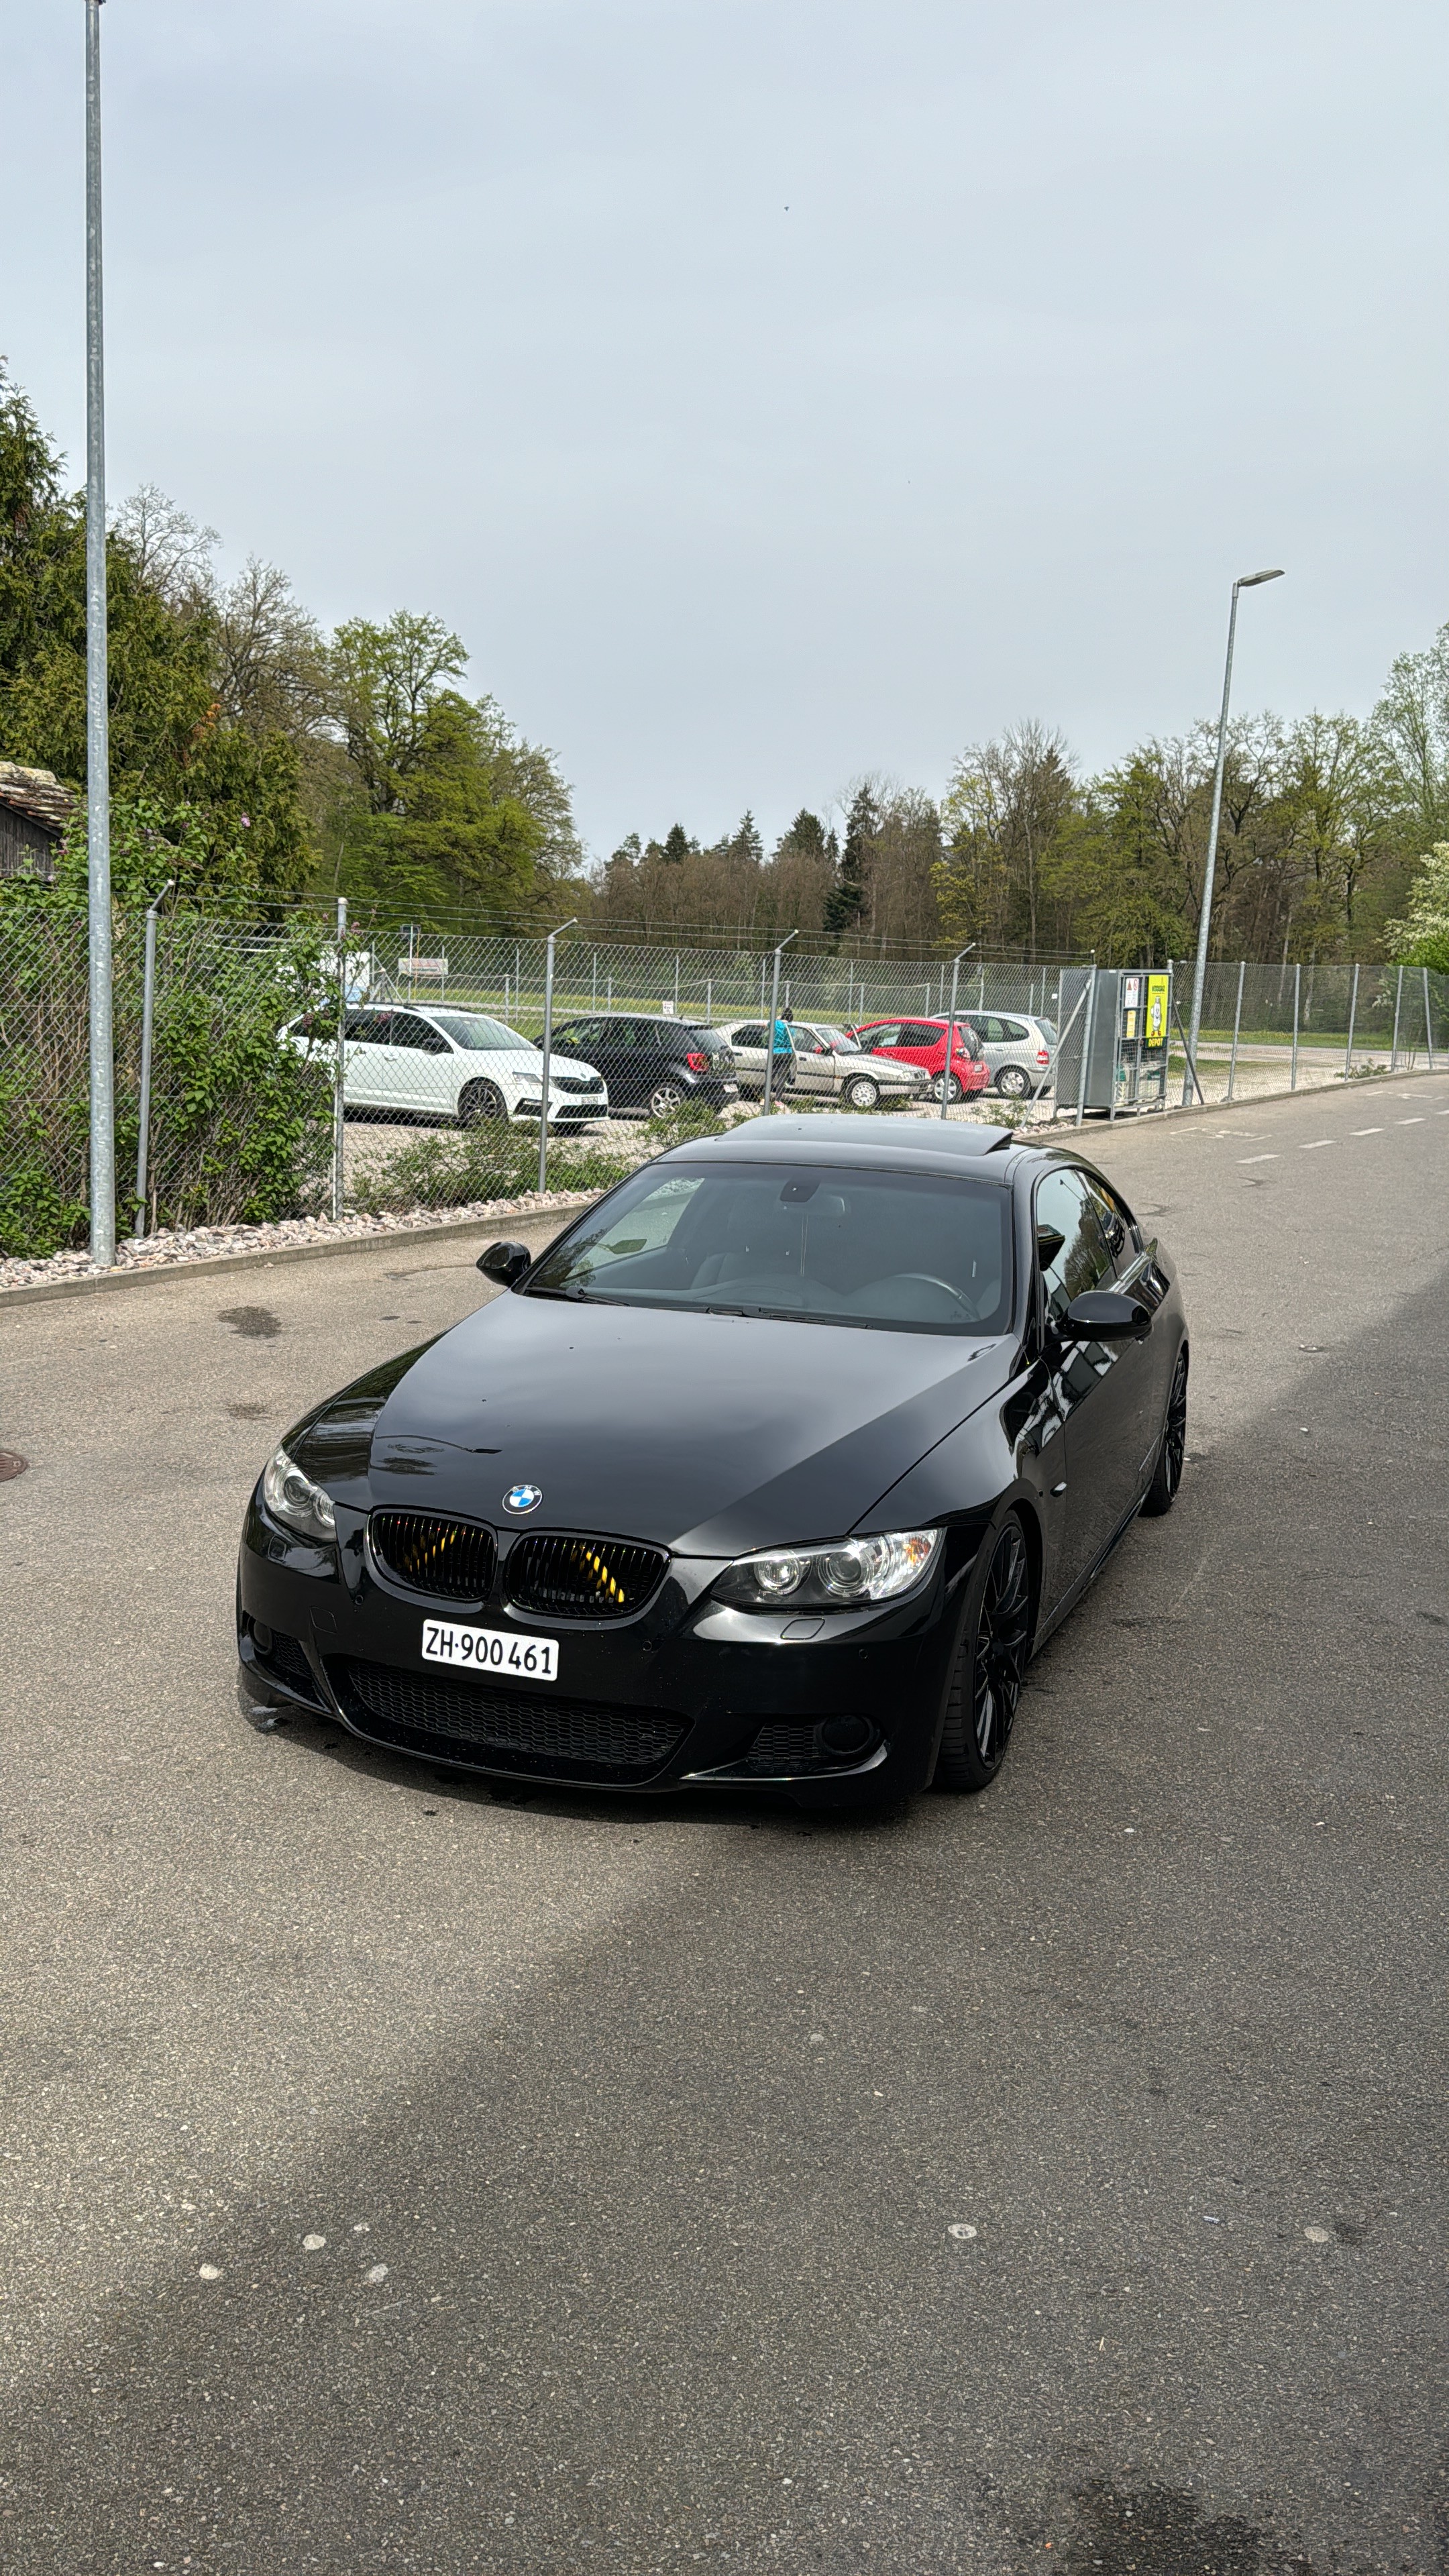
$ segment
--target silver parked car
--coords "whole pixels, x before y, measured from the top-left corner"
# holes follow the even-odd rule
[[[970,1022],[977,1035],[994,1091],[1007,1098],[1020,1099],[1052,1089],[1057,1034],[1054,1023],[1033,1015],[971,1009]]]
[[[868,1053],[848,1031],[835,1025],[794,1020],[791,1024],[794,1054],[788,1065],[778,1058],[771,1090],[783,1090],[794,1096],[836,1100],[853,1109],[872,1109],[884,1101],[897,1108],[927,1094],[930,1076],[921,1068],[896,1062]],[[762,1096],[770,1024],[757,1018],[726,1024],[713,1033],[731,1048],[742,1095]]]

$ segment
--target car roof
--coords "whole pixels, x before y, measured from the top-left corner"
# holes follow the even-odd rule
[[[825,1114],[750,1119],[721,1135],[672,1148],[662,1160],[736,1164],[793,1162],[840,1168],[899,1168],[956,1175],[986,1165],[981,1177],[1004,1180],[1025,1156],[1035,1161],[1042,1149],[1021,1144],[1013,1130],[974,1122],[949,1122]]]

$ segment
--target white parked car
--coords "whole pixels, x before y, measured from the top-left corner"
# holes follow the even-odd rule
[[[868,1054],[848,1031],[833,1025],[795,1020],[791,1023],[794,1051],[792,1064],[777,1058],[771,1091],[780,1091],[783,1064],[785,1094],[840,1100],[851,1108],[872,1109],[883,1099],[897,1108],[927,1093],[930,1076],[920,1068]],[[742,1093],[763,1094],[769,1023],[754,1019],[726,1024],[712,1033],[731,1049]]]
[[[344,1026],[344,1107],[390,1112],[398,1118],[447,1119],[467,1128],[483,1120],[537,1120],[541,1112],[542,1057],[536,1044],[492,1017],[461,1009],[372,1004],[348,1008]],[[551,1060],[548,1117],[550,1129],[576,1128],[609,1114],[608,1086],[593,1066],[572,1058]],[[305,1015],[287,1029],[289,1040],[303,1050],[318,1047],[331,1055],[332,1039],[316,1040]]]

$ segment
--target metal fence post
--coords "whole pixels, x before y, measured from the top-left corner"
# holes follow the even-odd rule
[[[1431,1073],[1435,1071],[1432,1031],[1431,1000],[1429,981],[1429,971],[1426,966],[1423,971],[1423,981],[1425,1030],[1428,1069]]]
[[[943,1121],[947,1119],[954,1053],[957,995],[960,960],[959,956],[952,961],[951,996],[948,1020],[946,1056],[942,1077],[940,1114]]]
[[[766,1057],[762,1109],[762,1115],[771,1115],[773,1110],[772,1087],[775,1030],[778,1012],[781,959],[784,949],[799,933],[793,930],[774,951],[770,1014],[766,1030]],[[764,963],[762,959],[762,985],[764,974]]]
[[[1292,1048],[1290,1074],[1290,1091],[1296,1091],[1299,1044],[1301,987],[1302,968],[1300,961],[1295,966]]]
[[[546,949],[542,1059],[538,1172],[538,1188],[541,1195],[547,1188],[548,1116],[551,1055],[553,995],[555,963],[555,941],[562,931],[575,925],[577,917],[573,917],[548,935]]]
[[[1236,1071],[1246,967],[1246,961],[1240,961],[1236,1000],[1234,1024],[1226,1099],[1230,1103],[1234,1096]]]
[[[145,927],[137,1164],[135,1189],[136,1215],[132,1238],[139,1239],[145,1234],[145,1203],[147,1194],[157,923],[158,908],[175,881],[170,879],[146,912]]]
[[[1078,1129],[1083,1125],[1095,1027],[1097,980],[1097,970],[1094,964],[1089,970],[1088,1002],[1075,1122]]]
[[[1391,1049],[1391,1074],[1397,1071],[1400,1023],[1404,971],[1404,967],[1400,964],[1397,975],[1395,1003]]]
[[[1351,1078],[1352,1066],[1352,1051],[1356,1018],[1356,1009],[1359,985],[1360,965],[1356,962],[1353,969],[1351,988],[1344,1070],[1345,1083]]]
[[[345,1188],[345,1067],[347,898],[338,896],[336,918],[338,1019],[335,1048],[333,1165],[332,1180],[332,1217],[339,1220],[343,1212]]]

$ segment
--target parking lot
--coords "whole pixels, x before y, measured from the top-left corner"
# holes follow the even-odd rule
[[[238,1520],[259,1463],[306,1401],[479,1303],[478,1238],[395,1238],[341,1257],[150,1278],[115,1293],[0,1308],[0,1441],[30,1462],[0,1493],[4,1614],[0,2560],[36,2574],[573,2571],[1105,2569],[1108,2576],[1441,2571],[1449,2564],[1449,2448],[1445,2441],[1446,1516],[1449,1079],[1421,1076],[1081,1137],[1180,1260],[1194,1336],[1189,1469],[1177,1510],[1133,1530],[1095,1591],[1034,1666],[1006,1771],[981,1801],[931,1797],[879,1824],[812,1820],[765,1800],[500,1793],[389,1759],[306,1717],[263,1733],[239,1711],[230,1622]]]

